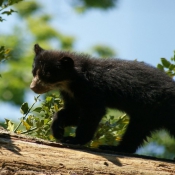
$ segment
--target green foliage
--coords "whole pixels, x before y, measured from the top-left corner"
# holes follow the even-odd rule
[[[18,126],[15,126],[14,122],[8,119],[4,119],[6,120],[5,124],[7,129],[8,130],[12,132],[20,134],[20,133],[25,134],[23,133],[28,134],[44,139],[50,140],[54,140],[54,139],[50,132],[50,125],[52,121],[52,117],[54,113],[58,111],[62,106],[62,102],[58,96],[53,94],[51,95],[46,97],[45,99],[39,106],[35,107],[37,102],[42,100],[39,99],[40,96],[35,97],[34,100],[35,100],[33,104],[32,104],[30,108],[27,102],[26,104],[26,102],[21,105],[20,111],[23,116],[21,118],[19,124],[16,125]]]
[[[11,49],[6,49],[5,46],[0,46],[0,62],[3,61],[8,58],[10,50]]]
[[[8,119],[4,119],[6,120],[5,124],[8,131],[20,134],[21,133],[29,134],[40,138],[49,140],[53,141],[54,139],[50,132],[50,125],[52,121],[52,117],[55,112],[62,108],[63,104],[62,100],[60,99],[58,95],[53,94],[48,96],[45,99],[39,106],[35,107],[36,104],[39,100],[39,98],[41,96],[35,97],[35,101],[30,108],[26,102],[21,105],[20,111],[23,116],[21,118],[19,123],[16,127],[14,123],[14,122]],[[102,144],[116,145],[121,139],[121,137],[125,131],[129,121],[129,118],[128,118],[125,113],[124,115],[117,117],[109,116],[105,116],[102,121],[101,121],[98,129],[94,137],[94,138],[87,146],[95,148]],[[75,128],[73,127],[68,127],[66,128],[65,129],[65,136],[74,136],[75,134]]]
[[[15,4],[21,1],[24,1],[22,0],[0,0],[0,10],[1,14],[0,12],[1,15],[7,14],[5,15],[10,15],[15,12],[16,12],[16,11],[12,9],[6,10],[6,9]],[[0,22],[4,21],[5,19],[2,18],[2,16],[0,16]]]
[[[14,127],[15,127],[13,122],[11,120],[7,119],[5,119],[5,126],[7,126],[7,128],[6,128],[8,131],[13,132],[14,131]]]
[[[25,1],[19,4],[18,4],[15,6],[18,10],[19,15],[23,18],[27,18],[29,16],[33,15],[42,9],[42,6],[39,4],[35,2],[37,1],[31,0],[29,1]]]
[[[2,18],[2,15],[8,15],[8,16],[15,12],[16,12],[16,11],[12,9],[8,10],[6,9],[11,6],[12,6],[12,5],[17,3],[21,1],[24,1],[22,0],[0,0],[0,16],[1,14],[0,18],[0,22],[3,22],[5,19]],[[3,60],[7,59],[10,51],[11,50],[4,47],[6,46],[0,46],[0,64]],[[0,75],[1,77],[1,73]]]
[[[129,117],[125,114],[118,116],[114,116],[107,114],[108,115],[104,116],[98,127],[98,129],[95,134],[92,141],[85,145],[88,147],[94,148],[98,148],[99,145],[112,145],[116,146],[121,140],[122,135],[123,135],[126,130],[127,126],[129,122]],[[65,136],[75,136],[75,127],[68,127],[66,128],[65,129]]]
[[[21,113],[23,114],[27,114],[29,110],[28,103],[26,103],[26,102],[22,104],[20,110]]]
[[[31,71],[32,59],[29,58],[27,50],[27,46],[26,45],[23,41],[23,32],[19,29],[16,28],[15,36],[13,35],[7,35],[1,36],[0,34],[0,45],[6,43],[8,48],[12,48],[14,49],[10,51],[8,55],[8,62],[6,61],[2,62],[1,65],[2,69],[1,70],[2,75],[3,73],[3,77],[0,81],[1,81],[0,92],[0,98],[1,100],[9,102],[10,101],[16,104],[17,104],[21,105],[24,100],[24,94],[26,90],[29,85],[32,78]],[[18,36],[18,31],[22,35]]]
[[[163,148],[165,148],[163,153],[158,155],[157,155],[154,153],[149,153],[150,156],[155,156],[161,158],[173,159],[175,156],[175,152],[174,147],[175,139],[171,138],[169,134],[169,133],[164,130],[161,130],[161,131],[153,133],[151,138],[148,138],[148,142],[150,143],[151,142],[158,144],[156,145],[161,145],[165,147]],[[145,153],[146,155],[146,152]]]
[[[121,142],[121,138],[125,131],[129,122],[129,117],[125,114],[122,115],[117,117],[115,117],[110,115],[106,115],[102,120],[99,125],[98,129],[93,139],[90,143],[89,146],[95,148],[99,146],[100,145],[117,145],[120,140]]]
[[[93,52],[99,56],[99,57],[103,58],[114,57],[116,54],[113,49],[112,49],[108,46],[97,45],[93,47]]]
[[[89,9],[93,8],[105,10],[113,8],[116,6],[117,0],[103,0],[99,1],[89,0],[77,0],[72,3],[75,8],[77,12],[81,13],[84,12]]]
[[[166,72],[170,77],[174,77],[175,75],[175,50],[174,52],[174,56],[172,57],[171,58],[169,62],[166,58],[161,58],[161,63],[158,64],[157,67],[159,69]]]

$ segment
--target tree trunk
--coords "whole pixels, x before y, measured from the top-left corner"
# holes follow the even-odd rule
[[[151,160],[151,158],[145,156],[135,157],[132,155],[125,156],[127,155],[105,153],[98,150],[94,150],[75,146],[61,145],[63,144],[49,142],[38,139],[34,139],[30,137],[21,135],[11,134],[4,130],[0,130],[0,175],[36,175],[34,174],[43,175],[89,175],[93,174],[98,175],[139,175],[175,175],[175,164],[173,161]]]

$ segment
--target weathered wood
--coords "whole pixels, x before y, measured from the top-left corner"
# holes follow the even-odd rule
[[[46,175],[89,175],[93,174],[98,175],[157,175],[175,175],[175,163],[171,162],[167,162],[158,160],[145,159],[141,158],[124,156],[124,155],[95,152],[88,150],[78,150],[67,148],[62,144],[47,142],[40,140],[20,135],[10,134],[6,131],[0,130],[0,175],[27,175],[31,174]]]

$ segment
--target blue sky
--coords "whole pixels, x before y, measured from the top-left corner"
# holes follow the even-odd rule
[[[163,57],[170,59],[175,49],[175,1],[171,0],[167,1],[163,0],[146,0],[148,1],[138,0],[131,1],[129,0],[120,0],[116,8],[108,11],[94,10],[90,10],[81,15],[75,13],[70,5],[70,1],[61,0],[56,5],[54,0],[48,0],[44,1],[40,0],[47,8],[46,10],[55,15],[52,25],[60,31],[65,34],[71,35],[76,37],[75,50],[79,52],[90,52],[91,47],[97,44],[103,44],[112,47],[116,52],[118,58],[143,61],[155,66],[160,62],[160,58]],[[21,116],[18,108],[12,109],[12,107],[5,106],[1,104],[0,107],[1,112],[0,119],[4,118],[17,117]],[[0,24],[0,33],[9,32],[11,27],[15,22],[15,15],[6,18],[6,21]],[[12,117],[12,111],[14,112]]]
[[[149,0],[145,1],[137,0],[132,1],[126,0],[119,0],[118,7],[114,9],[107,12],[104,12],[100,10],[91,10],[82,15],[77,15],[65,1],[61,1],[59,8],[55,5],[54,10],[59,9],[61,12],[56,16],[57,20],[53,21],[53,25],[61,31],[67,34],[71,34],[76,36],[77,38],[76,50],[81,52],[84,51],[86,52],[92,46],[96,44],[105,44],[111,46],[118,53],[118,57],[124,59],[129,59],[133,60],[136,59],[147,62],[152,65],[156,66],[159,61],[161,57],[165,57],[169,59],[172,56],[175,49],[175,9],[174,11],[175,4],[175,0],[164,1],[166,0]],[[53,10],[52,5],[48,8]]]

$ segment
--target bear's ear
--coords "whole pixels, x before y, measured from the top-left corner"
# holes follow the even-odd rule
[[[62,58],[61,59],[61,63],[64,67],[69,68],[73,68],[74,66],[74,62],[72,58],[66,56]]]
[[[35,54],[38,55],[41,51],[45,50],[43,49],[37,44],[35,44],[34,47]]]

